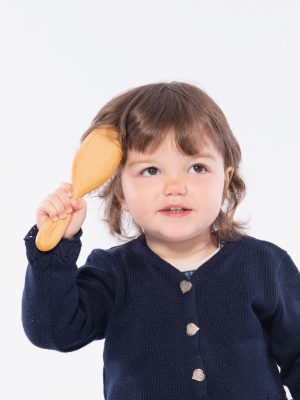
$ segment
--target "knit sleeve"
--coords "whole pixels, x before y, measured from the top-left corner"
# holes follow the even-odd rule
[[[25,238],[28,262],[22,301],[22,321],[25,333],[31,342],[39,347],[66,352],[81,348],[95,339],[105,338],[106,323],[114,301],[115,280],[107,261],[102,259],[101,252],[92,252],[84,266],[78,269],[76,263],[80,252],[81,244],[80,240],[81,232],[79,232],[73,240],[63,239],[55,248],[47,252],[40,252],[35,245],[35,238],[38,229],[34,226]]]
[[[284,385],[288,387],[292,395],[294,400],[300,400],[300,273],[288,254],[284,258],[278,271],[277,282],[277,293],[278,299],[277,308],[272,320],[269,331],[270,335],[270,343],[271,351],[275,359],[281,370],[280,374]]]

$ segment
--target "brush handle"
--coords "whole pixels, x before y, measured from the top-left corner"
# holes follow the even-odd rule
[[[53,221],[48,217],[40,229],[36,238],[36,245],[40,251],[48,251],[55,247],[61,239],[66,231],[70,222],[72,217],[72,213],[66,214],[66,219],[58,219],[57,221]]]

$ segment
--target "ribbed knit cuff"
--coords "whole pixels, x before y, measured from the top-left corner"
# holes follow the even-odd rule
[[[28,260],[31,265],[41,264],[41,260],[43,265],[48,264],[47,259],[50,263],[52,259],[58,257],[62,262],[67,259],[76,262],[80,252],[81,246],[81,242],[80,238],[82,235],[82,229],[80,229],[73,239],[62,238],[58,244],[51,250],[44,252],[39,250],[36,245],[36,238],[38,231],[37,225],[34,225],[27,234],[24,238],[26,249],[27,256]]]

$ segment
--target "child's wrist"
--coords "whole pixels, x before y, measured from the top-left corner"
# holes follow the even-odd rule
[[[63,239],[72,240],[76,239],[81,237],[82,233],[82,229],[80,228],[78,232],[76,234],[72,235],[65,235],[64,234]]]

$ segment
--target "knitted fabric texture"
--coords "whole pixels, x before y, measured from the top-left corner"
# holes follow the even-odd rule
[[[248,237],[235,242],[227,242],[221,250],[194,272],[190,279],[150,250],[144,239],[139,238],[107,250],[96,249],[89,256],[84,266],[78,269],[76,263],[80,250],[80,233],[72,240],[64,239],[50,252],[40,252],[35,245],[36,226],[25,237],[29,264],[24,288],[22,318],[24,329],[30,341],[37,346],[64,352],[74,351],[97,339],[105,339],[104,354],[104,398],[110,400],[283,400],[287,397],[283,385],[287,386],[295,400],[300,400],[300,273],[287,253],[273,244]]]

